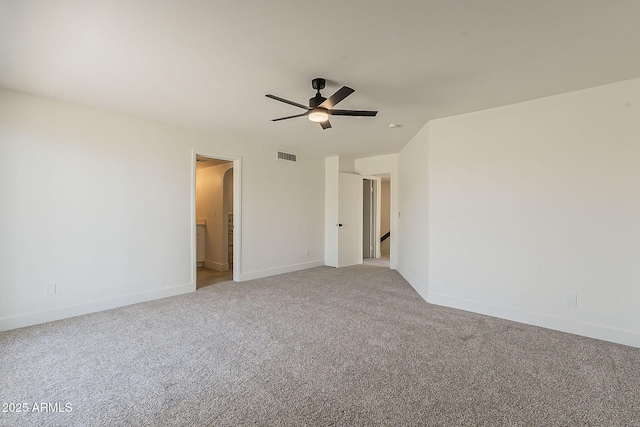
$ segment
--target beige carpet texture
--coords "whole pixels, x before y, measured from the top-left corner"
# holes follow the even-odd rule
[[[0,426],[555,426],[640,426],[640,349],[558,332],[426,303],[397,272],[374,264],[338,269],[323,267],[241,283],[223,282],[188,294],[0,333],[0,398],[6,411],[0,413]],[[16,412],[16,405],[24,403],[29,410]]]

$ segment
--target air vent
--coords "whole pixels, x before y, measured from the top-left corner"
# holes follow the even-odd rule
[[[286,153],[287,152],[278,151],[277,154],[277,159],[280,160],[286,161],[295,162],[297,161],[297,157],[296,154]]]

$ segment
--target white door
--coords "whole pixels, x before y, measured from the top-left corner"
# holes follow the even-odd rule
[[[339,173],[338,184],[338,256],[338,267],[361,264],[363,260],[363,251],[362,247],[363,237],[363,178],[359,175],[343,173]]]

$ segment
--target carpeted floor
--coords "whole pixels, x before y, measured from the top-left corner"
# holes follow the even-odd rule
[[[393,270],[369,264],[341,269],[323,267],[242,283],[224,282],[184,295],[7,332],[0,333],[0,400],[5,403],[26,403],[30,412],[0,412],[0,426],[229,426],[241,425],[292,426],[315,425],[409,426],[428,425],[619,426],[640,425],[640,349],[632,348],[428,304]],[[34,403],[51,403],[47,412],[32,412]]]

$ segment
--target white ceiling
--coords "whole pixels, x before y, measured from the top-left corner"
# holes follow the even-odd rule
[[[398,152],[427,121],[613,82],[640,77],[640,0],[355,0],[210,0],[204,1],[130,0],[87,1],[75,0],[0,0],[0,87],[82,103],[200,129],[207,129],[300,152],[361,157]],[[326,98],[344,84],[357,90],[336,108],[380,110],[376,118],[332,117],[333,129],[325,130],[303,118],[271,123],[270,119],[303,111],[264,97],[267,92],[305,104],[314,93],[310,85],[313,77],[327,78]],[[390,122],[403,125],[390,130]]]
[[[227,163],[231,163],[231,161],[224,160],[212,158],[210,158],[203,156],[197,155],[196,158],[197,162],[196,163],[196,168],[198,169],[202,169],[210,167],[216,166]]]

